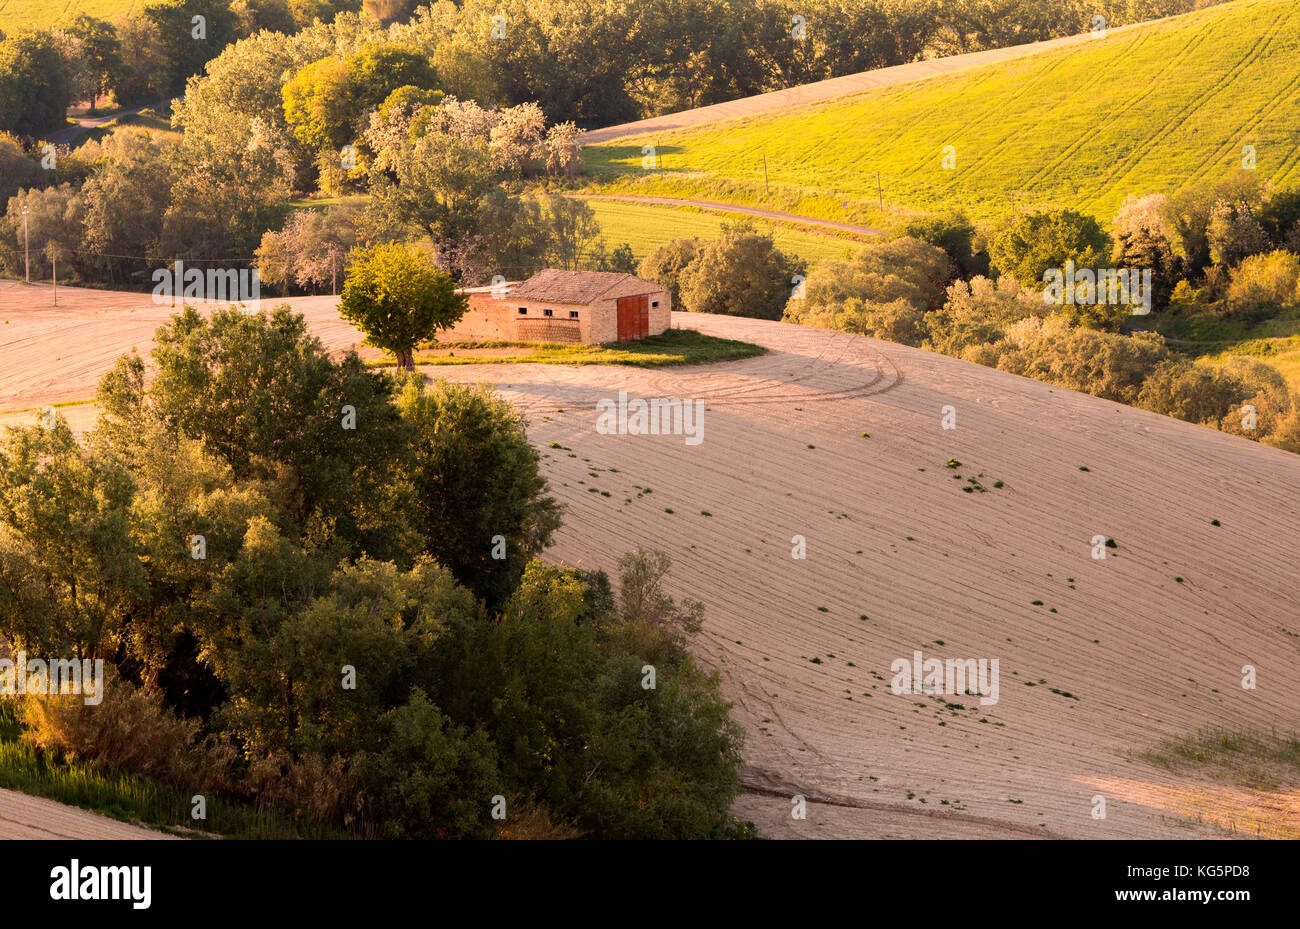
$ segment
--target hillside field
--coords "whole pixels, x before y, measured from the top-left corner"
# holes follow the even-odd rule
[[[657,246],[673,238],[692,236],[708,239],[718,237],[723,223],[749,220],[758,232],[771,236],[778,249],[806,260],[810,265],[825,258],[840,258],[860,247],[861,243],[856,238],[808,231],[752,217],[729,215],[694,208],[591,199],[587,203],[592,209],[610,249],[627,242],[631,246],[638,259],[642,259]]]
[[[11,33],[24,29],[45,28],[58,23],[65,15],[69,17],[82,14],[114,23],[137,5],[143,5],[142,0],[0,0],[0,31]]]
[[[775,115],[588,146],[583,156],[600,189],[750,204],[826,218],[878,225],[897,212],[959,208],[978,220],[992,218],[1025,203],[1074,207],[1107,222],[1129,194],[1169,192],[1197,181],[1218,177],[1242,163],[1244,145],[1254,146],[1259,174],[1279,184],[1300,180],[1300,122],[1293,117],[1300,104],[1300,6],[1289,0],[1239,1],[1001,63],[788,110]],[[642,146],[656,144],[664,167],[651,173],[641,169]],[[945,146],[953,146],[954,169],[943,167]]]
[[[1299,773],[1262,757],[1259,777],[1159,762],[1189,755],[1199,731],[1284,734],[1294,729],[1300,606],[1292,583],[1300,523],[1294,504],[1300,458],[1237,437],[928,352],[839,332],[740,318],[674,313],[674,324],[767,347],[758,357],[671,368],[510,364],[423,368],[429,375],[492,383],[525,414],[553,493],[568,509],[548,559],[610,571],[618,554],[641,543],[673,556],[672,591],[707,603],[697,654],[718,671],[746,731],[743,813],[770,836],[877,837],[1175,837],[1248,835],[1300,837]],[[171,311],[134,294],[71,289],[57,311],[39,304],[17,307],[23,286],[4,282],[0,294],[12,304],[0,347],[23,363],[0,370],[1,423],[30,423],[41,404],[88,399],[118,353],[149,349],[153,330]],[[1001,696],[995,706],[890,692],[890,663],[918,651],[940,658],[988,657],[1001,660]],[[595,429],[596,402],[621,390],[640,396],[704,399],[702,443],[687,446],[680,436],[603,435]],[[330,349],[356,347],[361,335],[337,315],[337,297],[291,300]],[[59,407],[75,430],[94,425],[95,405]],[[1091,538],[1100,532],[1119,544],[1104,561],[1090,556]],[[789,797],[809,797],[809,820],[791,822]],[[1239,685],[1245,664],[1258,667],[1258,689]],[[940,425],[946,404],[958,411],[955,431]],[[1108,799],[1104,821],[1091,816],[1095,796]],[[791,557],[795,535],[806,538],[806,558]]]

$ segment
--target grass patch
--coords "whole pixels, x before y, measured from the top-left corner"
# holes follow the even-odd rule
[[[15,34],[23,29],[35,29],[48,28],[60,19],[60,13],[83,13],[96,18],[114,22],[136,5],[135,0],[80,0],[76,5],[64,4],[53,4],[48,0],[10,0],[6,3],[0,3],[0,29],[9,34]]]
[[[347,832],[308,825],[281,814],[259,811],[253,805],[215,796],[207,797],[207,820],[196,823],[191,817],[191,795],[136,775],[113,771],[101,765],[75,759],[53,757],[47,752],[39,752],[21,739],[20,727],[8,702],[0,702],[0,787],[90,810],[123,822],[146,825],[175,834],[184,834],[195,828],[229,838],[254,839],[348,838]]]
[[[1165,740],[1142,754],[1143,759],[1160,767],[1174,771],[1197,770],[1219,780],[1254,790],[1272,790],[1300,785],[1300,736],[1294,733],[1283,736],[1274,731],[1239,730],[1235,731],[1212,727],[1200,729],[1195,733],[1178,739]]]
[[[745,359],[765,354],[769,349],[751,343],[711,336],[692,329],[671,329],[663,333],[634,342],[599,345],[580,345],[500,341],[456,343],[438,347],[452,350],[452,354],[434,354],[428,351],[416,353],[415,360],[418,365],[512,364],[517,363],[585,365],[626,365],[638,367],[657,367]],[[459,354],[479,349],[513,348],[527,349],[526,353],[515,355],[487,355]],[[396,362],[386,359],[367,362],[371,367],[392,367]]]
[[[847,233],[812,231],[813,227],[800,226],[739,214],[728,214],[687,206],[590,199],[584,199],[592,210],[610,247],[624,243],[628,243],[639,261],[656,247],[674,238],[682,237],[717,238],[724,223],[742,220],[750,222],[759,233],[771,236],[777,248],[785,254],[801,257],[811,264],[824,259],[845,257],[861,248],[862,240]]]

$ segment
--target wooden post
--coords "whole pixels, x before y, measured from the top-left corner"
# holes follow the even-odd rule
[[[768,175],[766,158],[765,153],[762,155],[764,171],[765,191],[765,195],[770,194],[768,183]]]
[[[883,192],[881,184],[880,173],[878,171],[877,173],[879,207],[881,212],[883,213]]]

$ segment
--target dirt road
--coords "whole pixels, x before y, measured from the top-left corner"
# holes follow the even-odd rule
[[[747,215],[772,220],[787,222],[868,236],[884,235],[883,231],[877,229],[777,211],[708,201],[625,195],[600,195],[583,194],[574,195],[574,199],[591,200],[615,200],[675,206],[692,206],[707,210]]]
[[[99,814],[64,805],[47,799],[30,796],[10,790],[0,789],[0,840],[25,839],[107,839],[114,840],[167,839],[172,837],[153,830],[124,823]]]

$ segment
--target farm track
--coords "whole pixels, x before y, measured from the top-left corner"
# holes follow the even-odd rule
[[[864,236],[879,236],[885,233],[878,229],[767,209],[702,200],[632,195],[602,194],[590,194],[582,193],[572,195],[574,199],[587,200],[609,200],[644,203],[653,205],[688,206],[710,211],[738,214],[782,222],[794,223],[839,232],[846,232]]]

